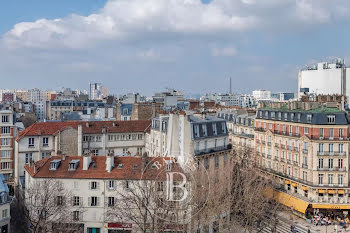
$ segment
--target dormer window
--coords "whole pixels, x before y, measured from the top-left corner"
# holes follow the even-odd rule
[[[312,121],[312,114],[308,114],[307,117],[307,123],[311,123]]]
[[[78,166],[79,162],[79,160],[73,160],[69,163],[69,167],[68,170],[76,170]]]
[[[122,169],[123,168],[123,164],[118,164],[117,169]]]
[[[194,125],[194,137],[199,137],[199,125]]]
[[[213,134],[216,135],[217,135],[217,130],[216,123],[214,123],[212,124],[213,130]]]
[[[265,114],[265,118],[268,118],[268,111],[266,111]]]
[[[275,119],[275,112],[271,112],[271,118],[274,119]]]
[[[278,112],[278,120],[281,120],[281,112]]]
[[[333,124],[335,123],[335,115],[328,115],[327,117],[328,123]]]
[[[133,169],[137,169],[138,167],[137,163],[136,165],[135,163],[133,166]]]
[[[294,113],[291,113],[290,117],[291,115],[291,121],[295,120],[294,119]]]
[[[61,160],[56,159],[50,162],[50,170],[57,170],[61,162]]]
[[[287,120],[288,116],[288,113],[284,113],[284,120]]]
[[[166,164],[166,169],[167,171],[171,171],[172,167],[172,164],[170,162]]]
[[[202,124],[202,126],[203,136],[207,136],[207,125],[206,124]]]

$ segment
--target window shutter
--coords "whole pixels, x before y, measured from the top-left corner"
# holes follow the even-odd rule
[[[91,190],[91,182],[89,182],[89,190]]]
[[[88,206],[91,206],[91,197],[88,197]]]
[[[99,190],[100,182],[96,182],[96,189]]]
[[[96,197],[96,206],[99,206],[100,198],[101,197]]]

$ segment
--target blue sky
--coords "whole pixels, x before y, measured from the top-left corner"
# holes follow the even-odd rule
[[[0,74],[1,88],[29,88],[36,87],[52,89],[67,87],[86,89],[90,80],[105,83],[113,93],[138,92],[149,94],[167,87],[174,87],[189,93],[224,92],[228,90],[228,78],[233,77],[233,91],[243,93],[262,88],[274,91],[296,91],[298,70],[307,64],[339,57],[348,60],[350,32],[348,31],[350,2],[345,0],[338,0],[337,4],[320,0],[215,0],[211,1],[189,0],[105,0],[17,1],[5,1],[0,8]]]

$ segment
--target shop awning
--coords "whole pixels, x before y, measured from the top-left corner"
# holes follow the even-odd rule
[[[322,194],[326,192],[326,190],[324,189],[318,189],[318,193],[322,193]]]
[[[321,204],[312,204],[312,208],[317,209],[350,209],[350,205],[337,205]]]
[[[339,189],[338,192],[338,194],[344,194],[345,192],[345,190],[341,189]]]
[[[331,189],[328,189],[328,193],[331,194],[335,194],[335,190]]]
[[[285,184],[290,184],[291,182],[289,180],[285,180]]]
[[[304,191],[308,191],[308,188],[306,186],[302,186],[302,188]]]
[[[309,204],[309,203],[300,199],[293,197],[290,195],[286,193],[279,191],[270,189],[266,189],[264,192],[265,197],[266,196],[274,199],[278,202],[288,207],[294,206],[293,207],[293,209],[299,212],[304,213],[305,213],[306,210]]]
[[[297,187],[297,183],[294,183],[293,181],[292,185],[293,187]]]

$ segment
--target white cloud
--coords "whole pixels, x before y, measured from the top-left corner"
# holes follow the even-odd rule
[[[170,34],[182,36],[223,36],[219,33],[235,33],[250,30],[254,28],[278,24],[283,27],[303,23],[328,23],[332,18],[345,17],[344,10],[350,6],[350,1],[342,0],[336,3],[318,0],[214,0],[208,4],[204,4],[199,0],[109,0],[99,12],[86,16],[72,15],[64,18],[51,20],[45,19],[40,19],[34,22],[23,22],[17,24],[3,36],[3,41],[7,47],[13,48],[22,47],[47,48],[87,48],[94,46],[102,40],[128,40],[132,38],[139,38],[139,36]]]
[[[237,55],[237,51],[236,48],[232,47],[227,47],[223,48],[213,48],[212,51],[211,50],[213,56],[235,56]]]

